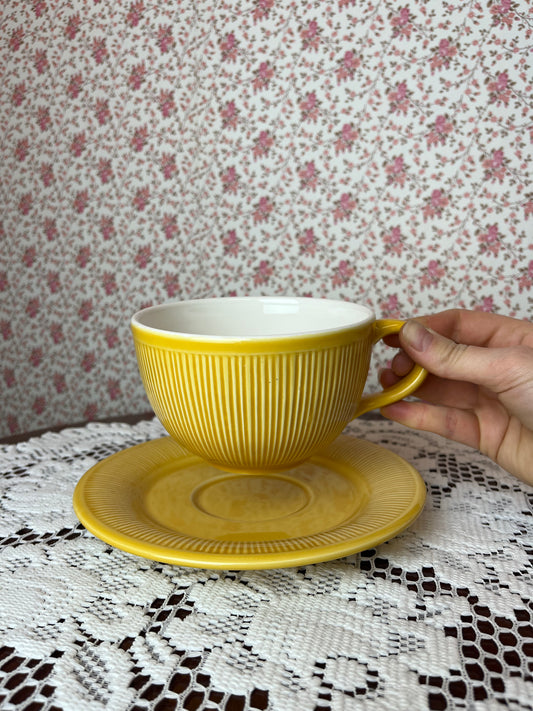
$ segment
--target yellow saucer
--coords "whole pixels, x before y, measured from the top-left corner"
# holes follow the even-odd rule
[[[94,466],[81,478],[74,492],[74,509],[81,523],[97,537],[122,550],[153,560],[192,567],[226,569],[252,569],[296,566],[339,558],[375,546],[404,530],[421,513],[426,493],[424,483],[417,471],[402,458],[382,447],[350,436],[341,436],[319,454],[293,469],[273,474],[242,474],[226,473],[207,464],[181,447],[169,437],[143,443],[113,455]]]

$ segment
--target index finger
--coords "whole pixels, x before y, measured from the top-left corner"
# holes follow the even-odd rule
[[[457,343],[485,347],[506,347],[518,345],[526,345],[533,348],[533,324],[514,318],[486,312],[452,309],[438,313],[414,318],[426,326]],[[388,337],[385,342],[394,347],[398,347],[399,342],[398,338]]]

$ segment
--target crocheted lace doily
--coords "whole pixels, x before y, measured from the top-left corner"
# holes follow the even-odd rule
[[[99,459],[165,432],[155,419],[132,426],[121,424],[95,424],[0,447],[0,708],[5,709],[79,710],[108,708],[113,711],[150,709],[299,711],[369,709],[533,709],[533,608],[531,590],[533,567],[533,490],[512,478],[479,453],[431,435],[413,432],[386,421],[356,421],[348,431],[384,446],[413,463],[427,483],[428,497],[424,512],[406,532],[374,549],[336,561],[296,568],[244,572],[196,570],[144,560],[108,546],[84,530],[72,511],[72,492],[81,475]]]

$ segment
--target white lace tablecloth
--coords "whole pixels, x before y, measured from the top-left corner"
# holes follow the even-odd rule
[[[336,561],[296,568],[239,572],[190,569],[145,560],[110,547],[84,530],[72,511],[72,492],[81,475],[98,460],[132,445],[165,434],[156,420],[134,424],[95,424],[0,447],[0,705],[1,709],[84,710],[198,709],[286,711],[444,709],[533,709],[533,490],[515,480],[478,453],[430,435],[412,432],[390,422],[360,420],[351,426],[351,433],[388,447],[415,465],[427,483],[428,497],[423,514],[406,532],[374,549]]]

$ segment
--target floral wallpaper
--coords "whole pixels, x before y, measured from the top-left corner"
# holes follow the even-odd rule
[[[474,1],[312,0],[5,0],[0,10],[0,436],[59,424],[148,410],[134,357],[128,319],[139,307],[168,300],[218,295],[285,294],[324,296],[367,303],[381,316],[408,316],[455,306],[533,317],[533,260],[531,164],[533,135],[531,54],[533,9],[527,0]],[[375,368],[390,355],[378,349]],[[377,382],[374,366],[369,385]]]

